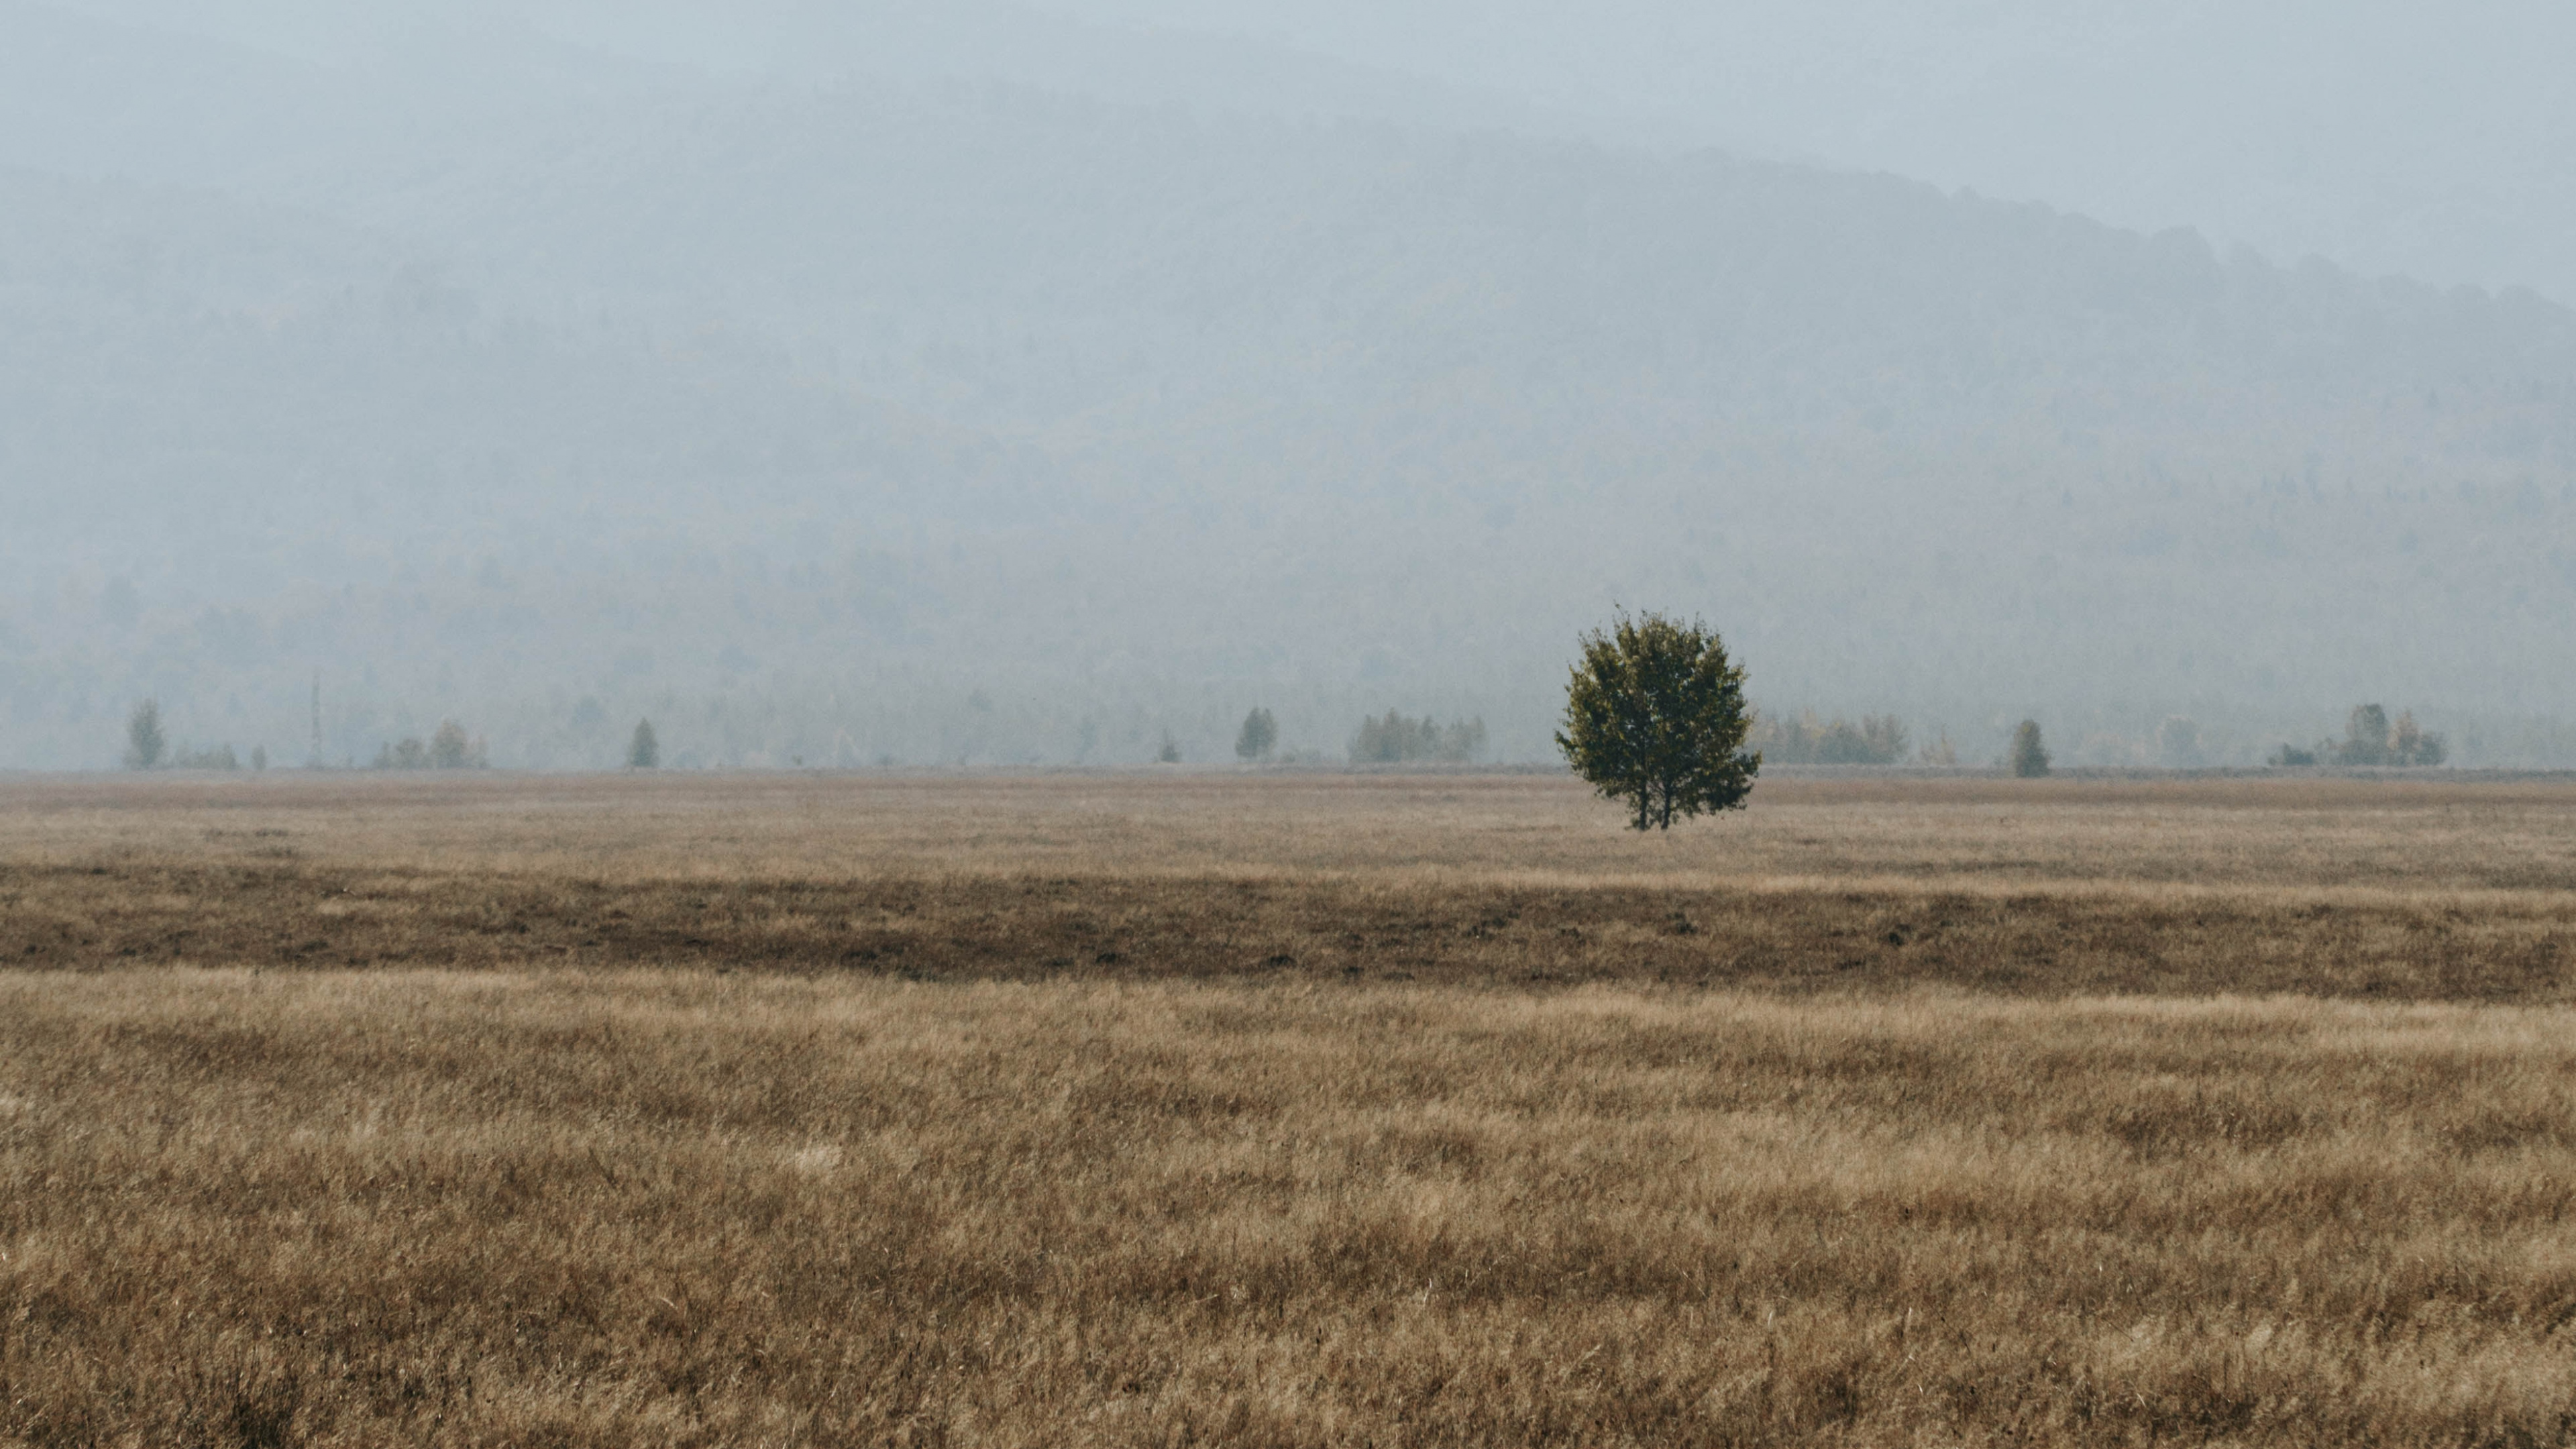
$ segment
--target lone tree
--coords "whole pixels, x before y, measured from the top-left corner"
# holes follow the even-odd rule
[[[2035,721],[2026,719],[2015,730],[2010,747],[2010,764],[2014,774],[2021,778],[2036,778],[2049,775],[2052,758],[2044,743],[2040,727]]]
[[[127,730],[129,742],[124,761],[128,769],[142,771],[157,768],[165,752],[166,742],[157,701],[147,699],[136,706],[130,715]]]
[[[627,760],[629,768],[640,770],[658,769],[659,760],[658,738],[649,720],[639,720],[630,742]]]
[[[1255,707],[1245,718],[1235,746],[1237,756],[1248,763],[1269,758],[1277,746],[1278,730],[1274,716],[1265,708]]]
[[[1555,740],[1575,770],[1605,798],[1625,802],[1636,830],[1669,829],[1675,818],[1742,808],[1763,760],[1759,752],[1743,750],[1752,722],[1743,691],[1745,670],[1730,663],[1719,635],[1700,621],[1685,623],[1653,613],[1634,618],[1622,613],[1612,627],[1582,636],[1582,660],[1572,668],[1564,725]]]

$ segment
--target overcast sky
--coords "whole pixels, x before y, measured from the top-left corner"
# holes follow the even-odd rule
[[[1661,120],[1692,139],[1887,170],[2153,229],[2187,224],[2291,258],[2313,250],[2366,270],[2405,270],[2443,281],[2542,284],[2567,295],[2569,104],[2564,62],[2576,52],[2576,6],[2545,3],[2438,5],[2276,0],[2253,6],[2197,0],[1832,0],[1796,5],[1615,0],[1574,7],[1538,0],[1055,0],[1054,8],[1104,19],[1240,30],[1335,56],[1528,95],[1580,110]]]
[[[2184,224],[2290,261],[2313,251],[2364,272],[2402,272],[2442,283],[2522,284],[2576,299],[2576,266],[2562,240],[2576,228],[2576,182],[2562,162],[2576,142],[2563,60],[2576,52],[2576,6],[2549,3],[2381,4],[2280,0],[2253,7],[2202,0],[2096,3],[2032,0],[1826,0],[1800,5],[1613,0],[1582,6],[1514,0],[1043,0],[1024,8],[1097,23],[1219,33],[1548,106],[1562,125],[1623,139],[1648,137],[1897,173],[2152,230]],[[908,11],[912,29],[975,12],[997,36],[1010,31],[1011,6],[941,5],[934,23],[917,6],[702,0],[454,0],[422,8],[449,17],[522,13],[560,34],[634,53],[737,69],[816,58],[778,42],[792,11],[831,12],[851,31]],[[310,47],[367,34],[398,6],[298,0],[177,5],[176,0],[85,0],[90,10]]]

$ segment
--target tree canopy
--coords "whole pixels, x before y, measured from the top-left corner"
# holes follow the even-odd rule
[[[1730,662],[1719,635],[1700,621],[1685,623],[1652,612],[1633,618],[1623,613],[1611,628],[1584,635],[1581,660],[1573,668],[1559,747],[1574,767],[1603,797],[1625,803],[1637,830],[1669,829],[1676,818],[1743,807],[1762,762],[1761,753],[1743,749],[1752,721],[1744,696],[1745,669]]]
[[[2037,778],[2049,775],[2052,757],[2044,742],[2041,728],[2034,720],[2025,720],[2015,729],[2010,748],[2010,765],[2015,776],[2021,778]]]
[[[1267,708],[1255,707],[1247,715],[1242,725],[1235,747],[1238,757],[1248,763],[1268,759],[1277,746],[1278,728],[1274,715]]]

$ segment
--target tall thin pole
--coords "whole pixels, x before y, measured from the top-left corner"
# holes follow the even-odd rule
[[[316,669],[314,676],[311,695],[311,739],[310,768],[320,769],[323,762],[323,743],[321,701],[321,673]]]

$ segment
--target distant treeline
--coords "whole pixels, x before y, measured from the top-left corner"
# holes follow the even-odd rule
[[[2410,711],[2402,712],[2393,725],[2380,704],[2356,706],[2348,720],[2346,737],[2342,741],[2322,740],[2308,750],[2285,744],[2267,763],[2283,767],[2328,764],[2368,767],[2429,767],[2442,765],[2448,760],[2448,745],[2443,735],[2421,729]]]
[[[674,692],[609,703],[586,695],[563,717],[507,713],[486,733],[447,714],[435,730],[407,729],[366,704],[316,737],[305,766],[390,770],[670,768],[861,768],[866,766],[1104,764],[1223,758],[1230,729],[1232,756],[1246,763],[1322,764],[1330,752],[1287,740],[1280,712],[1262,706],[1244,714],[1100,708],[1050,711],[1041,703],[991,699],[979,690],[963,698],[859,715],[822,703],[749,696],[690,701]],[[2055,765],[2080,769],[2567,767],[2576,764],[2576,724],[2549,718],[2501,722],[2453,712],[2437,713],[2446,730],[2429,728],[2413,713],[2367,703],[2350,710],[2342,737],[2283,745],[2279,722],[2223,721],[2214,728],[2177,714],[2153,724],[2073,713],[2043,716]],[[2003,733],[1908,722],[1892,713],[1853,717],[1802,712],[1758,712],[1747,744],[1773,766],[2009,768],[2014,760]],[[1484,716],[1441,718],[1393,711],[1363,718],[1345,743],[1346,760],[1358,766],[1555,761],[1555,752],[1524,733],[1496,737]],[[269,748],[187,744],[157,700],[146,699],[125,717],[123,763],[131,770],[259,771],[272,765]],[[1301,710],[1308,730],[1329,729],[1343,707],[1309,702]],[[621,735],[611,723],[617,712],[652,707],[653,720]]]
[[[164,732],[158,700],[140,701],[128,717],[125,767],[130,770],[178,769],[183,770],[238,771],[242,762],[229,742],[210,749],[195,749],[183,744],[171,749]],[[266,750],[262,747],[253,749],[251,760],[253,770],[266,770],[268,763]]]
[[[458,722],[452,719],[443,722],[426,743],[413,736],[383,746],[374,762],[374,768],[381,770],[467,769],[489,768],[489,750],[481,737],[470,737]]]
[[[1769,764],[1886,765],[1902,762],[1910,744],[1906,726],[1894,715],[1866,715],[1856,723],[1837,716],[1827,722],[1811,711],[1794,718],[1759,715],[1749,743]]]
[[[1488,733],[1482,718],[1439,725],[1430,716],[1412,720],[1391,709],[1384,718],[1365,718],[1349,745],[1349,760],[1356,765],[1426,761],[1464,763],[1480,760],[1487,749]]]

